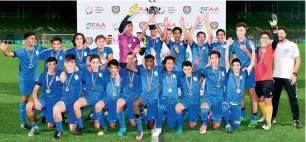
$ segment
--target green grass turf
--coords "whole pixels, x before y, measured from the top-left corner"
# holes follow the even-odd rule
[[[224,141],[229,142],[252,141],[259,141],[268,142],[277,141],[275,142],[284,141],[288,141],[301,142],[305,140],[305,129],[298,130],[293,127],[293,121],[287,94],[283,90],[280,101],[277,120],[277,124],[273,125],[271,129],[267,131],[262,129],[262,123],[255,128],[249,128],[247,127],[250,117],[250,100],[248,96],[245,96],[247,103],[246,108],[248,121],[242,123],[240,131],[233,134],[227,134],[224,130],[224,125],[218,130],[213,130],[210,124],[206,134],[200,134],[199,132],[200,116],[198,120],[197,127],[193,129],[189,129],[186,124],[182,134],[176,134],[174,130],[164,129],[161,137],[162,141],[184,141],[182,142],[191,141]],[[34,137],[28,137],[27,134],[29,130],[20,129],[19,106],[20,98],[18,84],[18,60],[10,57],[4,57],[1,52],[0,59],[1,63],[0,76],[0,112],[1,116],[0,127],[0,141],[51,141],[54,129],[47,129],[45,124],[39,124],[39,134]],[[85,121],[85,128],[84,135],[80,137],[76,137],[71,133],[66,125],[64,125],[64,136],[60,138],[60,141],[119,141],[135,141],[135,137],[137,133],[136,129],[131,127],[127,121],[127,132],[125,136],[121,137],[117,136],[116,132],[118,129],[118,124],[116,129],[108,129],[108,132],[102,136],[97,136],[97,130],[93,129],[91,121]],[[305,45],[299,45],[302,62],[299,72],[297,83],[298,91],[298,98],[300,109],[300,121],[304,127],[305,121],[305,81]],[[147,130],[144,125],[145,130],[144,134],[143,141],[152,141]],[[19,45],[9,45],[9,49],[12,50],[21,46]],[[43,72],[43,62],[40,62],[40,67],[39,72]],[[88,108],[83,115],[83,119],[87,116]],[[262,116],[261,115],[259,110],[258,117]],[[38,118],[39,120],[39,114],[37,114]],[[71,47],[68,44],[67,47]]]

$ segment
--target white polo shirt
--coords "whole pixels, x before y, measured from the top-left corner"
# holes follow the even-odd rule
[[[119,45],[118,44],[114,44],[114,43],[110,45],[106,45],[106,47],[110,47],[113,51],[113,59],[116,59],[118,62],[120,57],[119,55],[120,55],[119,51],[120,53],[119,49]]]
[[[294,68],[295,62],[295,58],[299,56],[300,56],[299,50],[297,44],[293,42],[287,40],[286,42],[282,44],[278,43],[277,47],[275,51],[274,58],[274,66],[273,77],[288,79],[290,79],[292,75]]]

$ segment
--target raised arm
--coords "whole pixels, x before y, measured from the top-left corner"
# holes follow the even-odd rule
[[[141,46],[137,45],[134,50],[132,56],[132,57],[127,64],[126,68],[128,69],[126,70],[129,70],[133,72],[138,73],[138,69],[137,68],[133,66],[133,61],[136,55],[136,54],[140,52],[140,47]]]
[[[180,25],[182,29],[184,37],[184,41],[186,45],[188,40],[189,40],[189,36],[186,29],[185,25],[185,21],[183,17],[180,17],[182,18],[178,21],[180,21]]]
[[[209,24],[209,18],[208,14],[205,13],[204,16],[204,21],[206,30],[208,33],[208,35],[207,40],[210,47],[211,47],[213,37],[213,33],[211,28]]]
[[[4,56],[14,57],[15,56],[14,52],[8,50],[8,45],[4,43],[1,43],[0,47],[3,52]]]
[[[229,37],[226,44],[225,60],[226,67],[226,71],[227,73],[230,67],[229,54],[229,50],[230,46],[233,42],[232,38],[230,37]]]
[[[129,13],[122,21],[119,27],[119,33],[123,33],[125,25],[126,25],[126,23],[131,16],[136,12],[138,11],[138,4],[133,5],[130,9],[129,12]]]
[[[141,38],[143,38],[146,34],[146,32],[147,28],[152,21],[153,21],[154,17],[154,15],[152,14],[150,14],[149,17],[148,23],[147,21],[146,23],[143,27],[141,33]]]
[[[164,20],[164,24],[163,22],[164,26],[164,31],[162,39],[162,41],[166,43],[167,46],[169,43],[169,41],[167,39],[167,31],[169,24],[170,21],[168,21],[168,17],[165,17]]]
[[[252,70],[255,64],[255,53],[256,55],[255,50],[255,46],[252,40],[250,40],[249,44],[252,50],[252,55],[251,62],[247,69],[248,73],[249,75]]]
[[[188,34],[189,38],[188,42],[190,46],[191,44],[192,46],[193,40],[193,36],[192,36],[194,31],[195,31],[196,26],[201,23],[202,20],[200,16],[197,16],[196,20],[194,24]]]

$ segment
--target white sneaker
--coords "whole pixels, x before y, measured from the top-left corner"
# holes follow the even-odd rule
[[[271,124],[269,123],[267,123],[263,125],[262,128],[266,130],[269,130],[271,128]]]
[[[36,126],[37,127],[32,127],[29,133],[28,132],[28,136],[32,136],[36,135],[38,131],[38,127]]]
[[[161,128],[155,128],[157,129],[153,132],[152,136],[158,137],[161,132]]]
[[[272,123],[275,124],[276,124],[276,118],[272,118]]]
[[[256,121],[258,122],[265,122],[266,120],[266,116],[262,116],[261,118]]]

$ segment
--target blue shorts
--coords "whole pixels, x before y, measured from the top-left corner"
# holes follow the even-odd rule
[[[186,100],[182,99],[184,100],[182,100],[178,103],[181,103],[184,107],[184,109],[188,111],[188,115],[187,118],[189,122],[197,122],[198,118],[199,108],[199,104],[190,103],[190,101]]]
[[[35,80],[33,79],[34,80],[24,79],[19,79],[19,83],[20,93],[22,96],[27,95],[32,95],[32,92],[34,88],[35,84]]]
[[[59,100],[63,102],[66,108],[66,112],[68,112],[68,124],[77,124],[77,120],[75,115],[74,112],[74,105],[75,101],[71,102],[69,102],[65,100],[61,99],[63,100]]]
[[[101,100],[99,99],[95,99],[91,96],[85,95],[83,98],[86,100],[87,104],[86,106],[92,106],[93,109],[96,110],[94,109],[97,102]]]
[[[41,108],[41,112],[44,108],[46,111],[45,110],[46,114],[46,122],[53,124],[55,124],[54,121],[53,113],[53,109],[54,105],[58,102],[56,101],[48,101],[48,103],[46,103],[46,102],[43,98],[39,97],[41,98],[38,98],[38,100],[40,103],[42,107]],[[35,109],[34,111],[36,112],[39,111]]]
[[[125,105],[125,109],[126,113],[128,119],[134,119],[135,118],[133,106],[134,100],[132,101],[127,101]]]
[[[159,100],[158,111],[164,111],[166,112],[165,116],[166,116],[167,123],[167,127],[170,129],[173,129],[176,125],[176,119],[177,113],[176,115],[175,107],[177,103],[175,102],[170,102],[166,99],[161,99]],[[160,117],[164,117],[162,116],[157,116]]]
[[[246,78],[245,83],[245,87],[249,89],[255,88],[256,84],[255,80],[255,76],[254,69],[250,72],[250,75]]]
[[[230,119],[230,121],[231,119],[233,124],[234,122],[235,121],[240,121],[241,113],[241,104],[235,104],[235,105],[225,102],[223,103],[227,103],[229,105]]]
[[[209,106],[212,113],[212,118],[211,118],[214,122],[221,123],[222,109],[222,103],[220,102],[214,102],[210,100],[212,99],[208,98],[205,98],[204,96],[202,104],[203,103],[207,103]]]
[[[144,110],[142,109],[147,108],[147,120],[156,120],[158,107],[158,99],[152,99],[144,97],[138,97],[141,98],[143,100],[143,104],[141,108],[139,109]]]
[[[106,111],[108,111],[108,115],[107,120],[109,123],[116,123],[117,121],[117,110],[116,112],[117,105],[117,101],[109,101],[105,103],[104,111],[108,110]]]

